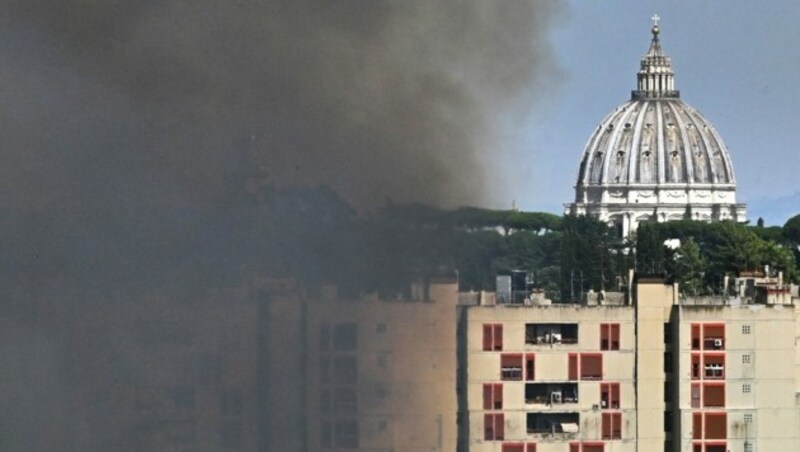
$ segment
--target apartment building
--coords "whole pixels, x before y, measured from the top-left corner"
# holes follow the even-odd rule
[[[355,299],[338,297],[333,289],[317,296],[298,297],[290,294],[273,298],[268,302],[265,317],[267,335],[262,342],[260,358],[264,359],[266,382],[265,412],[269,412],[259,450],[408,452],[455,451],[457,438],[456,341],[458,286],[455,276],[431,278],[426,285],[415,285],[408,296],[390,299],[368,296]]]
[[[462,307],[459,346],[466,363],[459,371],[459,379],[465,383],[465,395],[460,398],[460,450],[503,452],[576,452],[633,451],[730,452],[800,450],[799,416],[800,370],[796,340],[799,329],[797,308],[786,290],[774,283],[761,287],[751,284],[751,293],[744,297],[744,291],[728,297],[679,298],[676,285],[655,277],[639,276],[626,294],[592,294],[579,304],[552,304],[540,298],[520,303],[493,304],[493,298],[484,296],[482,302]]]

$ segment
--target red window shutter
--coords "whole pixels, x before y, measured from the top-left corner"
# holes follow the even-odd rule
[[[727,435],[727,418],[725,413],[706,413],[705,418],[705,430],[704,439],[725,439]]]
[[[499,324],[494,325],[494,350],[499,351],[503,350],[503,326]]]
[[[525,452],[525,445],[523,444],[503,444],[502,448],[502,452]]]
[[[484,324],[483,327],[483,351],[489,351],[493,350],[492,344],[493,334],[492,335],[493,330],[492,325]]]
[[[600,324],[600,350],[609,350],[609,324]]]
[[[503,409],[503,388],[502,384],[495,384],[493,387],[493,397],[494,409]]]
[[[536,449],[536,444],[534,443],[528,443],[526,452],[537,452]]]
[[[611,413],[602,413],[602,439],[606,440],[607,439],[611,439],[611,434],[612,428],[611,423],[612,419],[611,417]]]
[[[702,371],[701,367],[702,367],[701,359],[699,354],[692,354],[691,359],[691,379],[699,379]]]
[[[580,452],[580,444],[578,443],[570,443],[570,452]]]
[[[609,333],[610,339],[610,350],[620,350],[620,324],[611,324]]]
[[[702,439],[703,428],[702,427],[702,413],[693,413],[693,421],[692,425],[693,430],[693,434],[692,439]]]
[[[573,381],[578,380],[578,358],[577,354],[569,354],[568,359],[568,379]]]
[[[700,329],[700,324],[691,324],[691,346],[692,350],[700,350],[700,345],[701,341],[700,336],[701,336]]]
[[[504,440],[504,416],[501,412],[500,414],[494,414],[494,420],[495,438],[499,440]]]
[[[534,354],[527,354],[526,356],[525,379],[532,382],[535,378],[535,358]]]
[[[594,380],[598,380],[602,379],[602,354],[582,354],[580,358],[580,371],[581,379]]]
[[[483,406],[484,410],[493,410],[493,385],[489,384],[483,384]]]
[[[621,407],[620,392],[620,387],[619,383],[614,383],[610,385],[610,408],[618,409]]]
[[[621,439],[622,435],[621,428],[621,413],[612,413],[612,428],[611,437],[614,439]]]

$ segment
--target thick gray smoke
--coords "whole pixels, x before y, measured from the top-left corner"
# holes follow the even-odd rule
[[[546,34],[562,12],[557,2],[465,1],[454,2],[412,1],[104,0],[6,0],[0,3],[0,160],[0,294],[2,301],[0,345],[0,450],[153,450],[134,441],[140,437],[114,407],[130,402],[119,388],[151,384],[150,378],[176,369],[159,369],[152,356],[162,336],[185,345],[207,336],[175,314],[166,333],[158,328],[168,304],[186,302],[209,286],[236,284],[252,239],[241,226],[253,219],[235,208],[245,196],[245,179],[255,177],[273,186],[327,185],[361,209],[394,200],[447,206],[494,203],[508,199],[497,169],[496,119],[535,107],[537,98],[558,75]],[[313,259],[316,251],[287,245],[284,253]],[[166,280],[179,289],[166,295],[158,290]]]
[[[4,2],[1,59],[4,151],[0,165],[4,202],[144,204],[225,201],[238,175],[247,166],[258,165],[269,182],[327,184],[357,204],[383,203],[387,197],[401,202],[416,201],[445,205],[484,203],[502,198],[503,188],[492,164],[503,151],[492,146],[494,118],[515,109],[530,109],[536,90],[556,76],[551,50],[544,36],[560,9],[554,2],[298,1],[148,1],[23,0]]]

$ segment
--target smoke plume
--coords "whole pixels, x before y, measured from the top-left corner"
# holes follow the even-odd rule
[[[0,239],[0,285],[1,307],[0,450],[147,450],[115,408],[126,402],[119,387],[145,387],[151,374],[181,373],[188,358],[164,359],[176,369],[160,369],[153,357],[162,337],[181,344],[224,342],[174,313],[162,329],[164,312],[196,298],[206,287],[242,285],[243,269],[259,252],[286,255],[300,271],[311,268],[321,252],[334,257],[366,245],[356,243],[308,245],[315,232],[298,228],[296,242],[285,236],[279,248],[255,225],[257,219],[281,217],[289,230],[296,218],[280,211],[254,213],[236,207],[248,203],[248,179],[273,187],[328,186],[361,210],[382,205],[388,201],[426,203],[442,207],[495,203],[507,199],[498,164],[504,150],[495,148],[499,118],[526,113],[559,74],[546,35],[563,11],[556,2],[440,1],[153,0],[5,0],[0,7]],[[223,363],[229,346],[214,346],[213,359]],[[160,292],[168,281],[173,292]]]
[[[281,1],[146,1],[24,0],[7,2],[1,48],[4,151],[0,161],[6,203],[136,205],[226,202],[242,170],[257,167],[269,183],[329,185],[358,205],[373,205],[390,199],[448,205],[494,202],[505,193],[491,161],[502,158],[502,149],[493,148],[494,118],[515,109],[530,109],[535,93],[557,75],[545,35],[560,9],[555,3],[359,1],[309,2]]]

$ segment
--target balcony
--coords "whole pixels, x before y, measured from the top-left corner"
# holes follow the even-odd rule
[[[580,418],[579,413],[527,413],[527,430],[528,434],[546,437],[555,437],[565,439],[570,439],[577,438],[579,434]]]
[[[527,383],[525,389],[525,400],[526,404],[554,407],[571,404],[575,404],[579,402],[578,391],[578,383]]]
[[[569,345],[578,343],[578,324],[561,324],[543,323],[541,324],[526,324],[526,344],[531,345],[558,345],[562,344]]]

